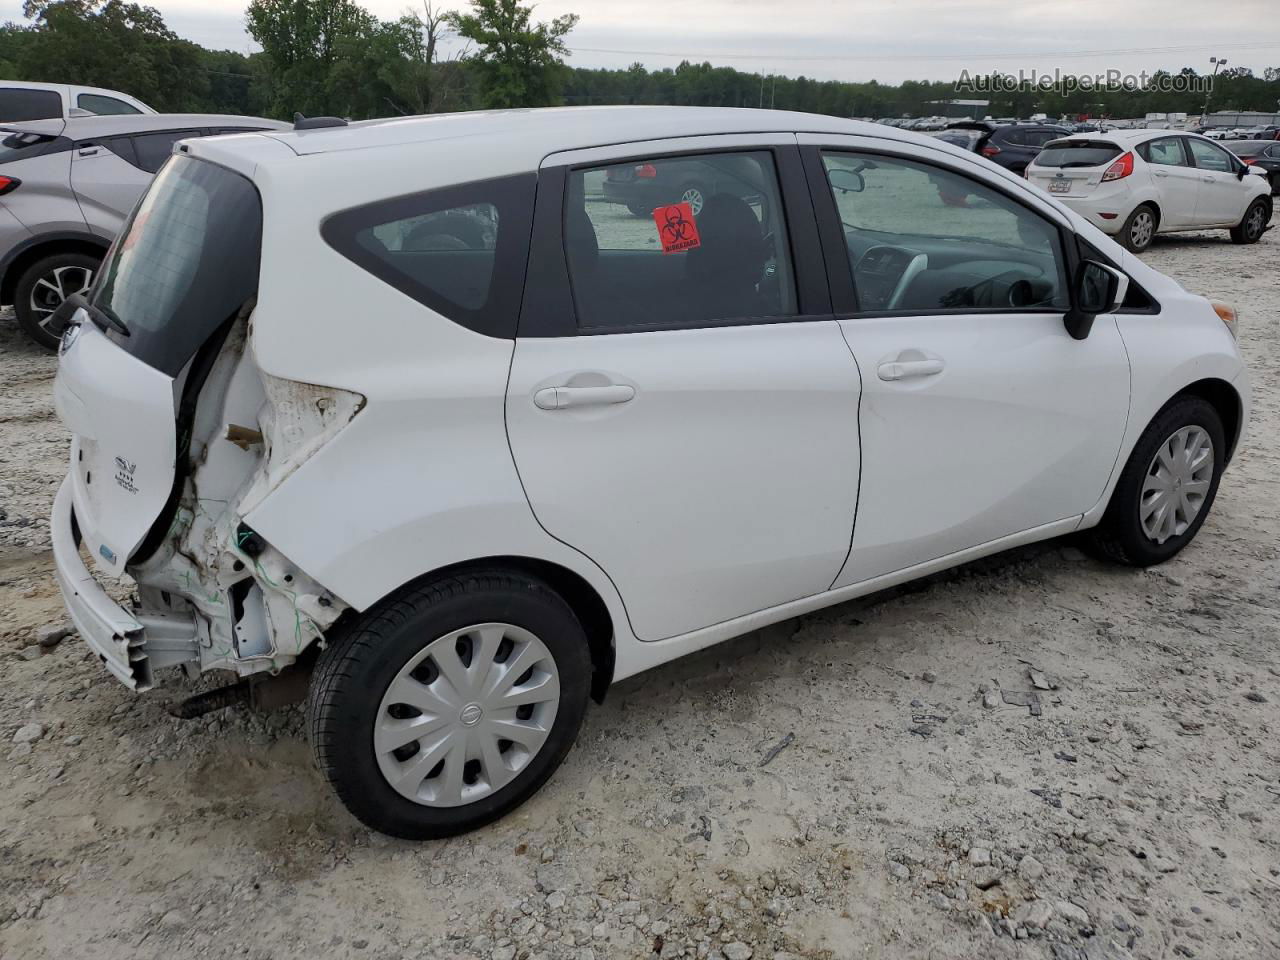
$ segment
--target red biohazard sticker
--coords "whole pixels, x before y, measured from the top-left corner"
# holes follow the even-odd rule
[[[688,202],[681,202],[656,208],[652,213],[658,229],[662,250],[664,254],[686,251],[700,247],[700,239],[691,206]]]

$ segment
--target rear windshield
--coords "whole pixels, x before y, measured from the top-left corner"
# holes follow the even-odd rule
[[[109,327],[107,334],[124,349],[169,376],[176,376],[199,347],[257,294],[261,240],[261,202],[250,180],[214,164],[180,155],[172,157],[163,167],[121,231],[110,253],[92,303],[127,329],[128,334]]]
[[[1224,146],[1235,155],[1243,157],[1254,156],[1262,153],[1269,145],[1268,141],[1244,141],[1226,142],[1222,144]]]
[[[1042,167],[1091,167],[1106,164],[1122,153],[1121,149],[1114,144],[1103,141],[1050,141],[1044,148],[1035,160],[1036,165]]]
[[[973,144],[983,136],[985,131],[966,129],[953,129],[937,134],[937,139],[950,144],[966,149],[972,149]]]
[[[54,135],[8,130],[0,130],[0,164],[39,155],[49,151],[50,145],[66,139]]]
[[[63,117],[63,107],[61,95],[54,91],[23,88],[0,89],[0,122],[14,122],[58,118]]]

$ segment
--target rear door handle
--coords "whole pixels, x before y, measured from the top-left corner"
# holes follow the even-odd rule
[[[923,360],[898,360],[882,363],[877,370],[879,378],[886,381],[891,381],[936,375],[942,372],[945,365],[941,359],[925,359]]]
[[[1164,178],[1169,176],[1168,172],[1157,168],[1154,172],[1155,176],[1159,177]]]
[[[535,392],[533,399],[536,406],[544,410],[555,410],[576,407],[611,405],[629,402],[635,395],[636,391],[632,386],[621,384],[611,384],[604,386],[561,386],[544,388]]]

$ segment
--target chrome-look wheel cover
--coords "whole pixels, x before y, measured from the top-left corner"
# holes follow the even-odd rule
[[[62,266],[37,279],[30,296],[30,309],[34,314],[50,315],[72,294],[87,294],[93,283],[94,273],[92,268],[77,266]]]
[[[1163,544],[1172,537],[1180,536],[1189,528],[1204,506],[1211,484],[1215,467],[1213,444],[1207,432],[1199,426],[1186,426],[1175,432],[1160,445],[1147,470],[1139,505],[1139,516],[1144,534],[1157,544]]]
[[[505,623],[484,623],[453,632],[432,641],[404,665],[383,694],[373,729],[373,744],[379,768],[390,786],[407,799],[430,807],[456,807],[479,800],[506,786],[533,760],[548,738],[558,709],[560,689],[555,659],[545,645],[530,631]]]
[[[1150,213],[1143,211],[1136,216],[1131,226],[1131,237],[1135,246],[1143,247],[1151,241],[1154,229],[1154,221]]]

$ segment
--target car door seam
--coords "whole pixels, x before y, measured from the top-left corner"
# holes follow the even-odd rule
[[[857,432],[858,466],[858,473],[855,491],[854,508],[849,537],[849,547],[844,558],[827,589],[829,591],[833,589],[847,566],[852,554],[854,538],[856,533],[858,516],[861,505],[861,490],[864,456],[862,445],[861,409],[864,391],[863,379],[856,355],[849,341],[844,325],[837,320],[833,320],[837,329],[853,361],[854,369],[858,379],[858,391],[855,422]]]

